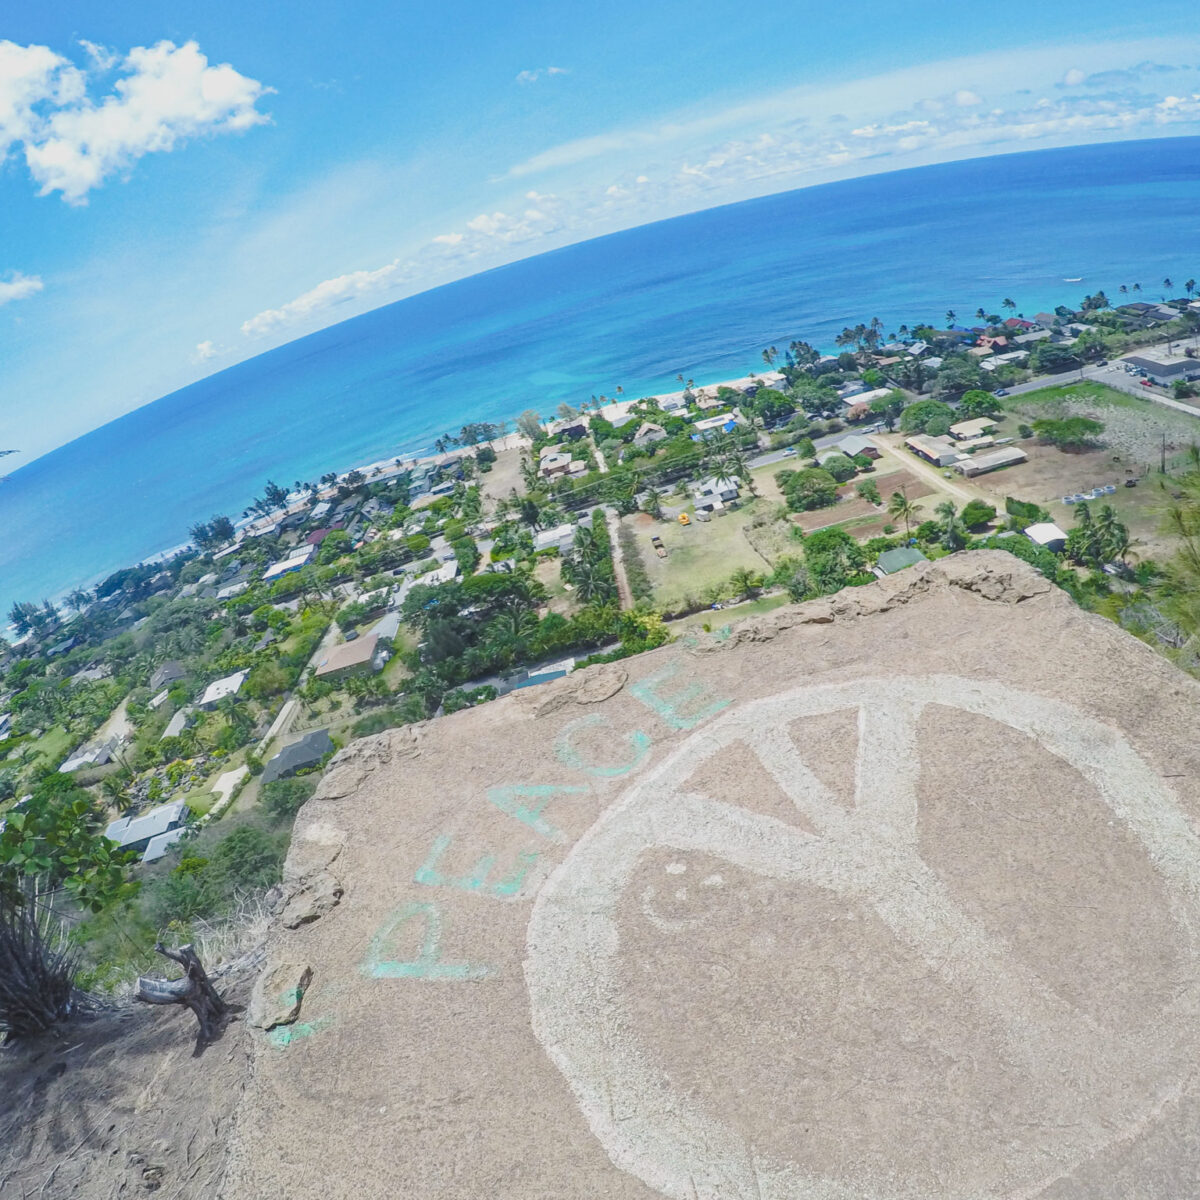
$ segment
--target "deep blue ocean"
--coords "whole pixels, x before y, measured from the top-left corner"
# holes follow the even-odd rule
[[[469,420],[502,420],[530,407],[551,415],[558,405],[623,387],[626,397],[676,389],[678,372],[702,384],[762,369],[761,348],[801,338],[828,350],[841,327],[878,316],[890,333],[900,323],[941,322],[950,307],[968,324],[979,306],[994,313],[1008,296],[1027,314],[1137,281],[1154,300],[1166,275],[1178,283],[1200,273],[1200,137],[1042,151],[903,171],[784,193],[645,226],[534,257],[388,305],[257,357],[147,405],[15,471],[0,489],[0,614],[15,600],[52,596],[185,541],[190,524],[220,512],[236,518],[269,477],[286,486],[355,464],[418,450]]]

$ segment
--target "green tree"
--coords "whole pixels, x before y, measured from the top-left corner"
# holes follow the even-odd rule
[[[790,509],[794,511],[805,511],[829,506],[837,502],[837,481],[830,472],[821,468],[806,468],[799,471],[784,470],[777,473],[775,477],[776,482],[784,494]]]
[[[904,520],[906,538],[911,536],[911,522],[921,510],[922,506],[918,502],[909,499],[905,491],[893,491],[888,503],[888,514],[896,520]]]
[[[840,528],[833,527],[809,534],[804,540],[804,556],[805,566],[814,587],[822,594],[829,594],[839,590],[864,571],[867,562],[865,552],[851,536]]]
[[[988,391],[981,389],[970,389],[964,393],[959,402],[957,416],[962,420],[999,417],[1003,410],[1002,406],[998,398]]]
[[[859,497],[873,504],[877,505],[882,503],[881,497],[875,482],[871,480],[864,480],[856,485],[856,492]]]
[[[960,515],[962,523],[969,529],[985,525],[992,521],[996,516],[996,508],[979,499],[971,499],[963,508]]]
[[[535,410],[527,409],[520,414],[516,420],[516,426],[518,431],[532,442],[537,442],[544,436],[544,432],[539,415]]]
[[[1032,427],[1041,442],[1068,451],[1095,448],[1099,444],[1099,438],[1105,429],[1104,423],[1094,419],[1080,416],[1057,419],[1050,418],[1035,420]]]
[[[906,433],[924,433],[930,421],[941,419],[948,423],[953,420],[953,410],[945,403],[930,398],[908,405],[900,415],[901,430]]]
[[[952,552],[962,549],[967,541],[967,534],[954,502],[948,499],[938,504],[935,508],[935,512],[941,519],[941,542],[944,548]]]
[[[353,542],[349,534],[343,530],[332,530],[321,542],[316,561],[320,565],[326,565],[331,564],[349,553],[353,548]]]

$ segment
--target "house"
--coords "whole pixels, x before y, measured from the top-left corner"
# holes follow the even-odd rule
[[[915,547],[900,547],[882,552],[878,557],[874,572],[878,578],[883,578],[900,570],[918,563],[928,561],[925,555]]]
[[[58,772],[68,774],[88,766],[105,766],[113,760],[114,752],[121,743],[121,739],[114,737],[105,742],[77,750],[73,755],[60,765]]]
[[[949,427],[949,435],[956,440],[967,440],[977,438],[994,432],[998,423],[992,418],[979,418],[960,422]]]
[[[1180,380],[1200,378],[1200,360],[1189,358],[1178,358],[1170,356],[1165,353],[1145,350],[1137,354],[1126,356],[1122,361],[1158,384],[1165,386]]]
[[[1026,537],[1038,545],[1046,548],[1056,553],[1064,549],[1068,535],[1052,522],[1029,525],[1024,531]]]
[[[948,438],[925,435],[916,435],[906,439],[905,445],[913,453],[936,466],[942,467],[954,464],[960,456],[960,452]]]
[[[570,453],[558,451],[553,451],[542,455],[539,462],[539,473],[546,479],[568,474],[571,468],[572,458]]]
[[[229,584],[218,590],[216,594],[216,599],[223,601],[231,599],[247,590],[250,586],[248,581],[238,581]]]
[[[686,408],[687,402],[682,394],[671,394],[661,399],[659,405],[663,411],[670,413],[674,412],[678,412]],[[617,425],[616,420],[610,423]]]
[[[858,455],[862,455],[872,459],[880,458],[880,450],[867,438],[861,435],[851,434],[844,438],[837,445],[837,449],[849,458]]]
[[[584,439],[588,434],[588,426],[584,421],[578,420],[565,425],[558,429],[555,436],[566,438],[571,441],[578,441]]]
[[[186,672],[181,663],[175,660],[168,660],[160,665],[151,675],[148,686],[151,691],[157,692],[186,677]]]
[[[1053,336],[1051,330],[1047,329],[1035,329],[1026,333],[1017,335],[1013,339],[1014,344],[1021,345],[1027,345],[1042,341],[1050,340]]]
[[[977,359],[981,359],[992,355],[994,350],[989,346],[976,345],[967,350],[968,355]]]
[[[190,811],[185,801],[177,800],[151,810],[139,816],[127,816],[110,823],[105,832],[105,836],[116,843],[123,852],[142,852],[147,850],[152,840],[175,831],[181,835]]]
[[[649,422],[643,422],[632,440],[633,445],[642,447],[664,439],[668,436],[665,430],[659,425]]]
[[[171,716],[159,740],[181,736],[185,730],[192,710],[188,708],[183,708]]]
[[[0,713],[0,738],[6,738],[10,736],[12,719],[10,713]]]
[[[956,470],[968,478],[1027,461],[1027,454],[1016,446],[999,447],[987,453],[961,457],[954,465]]]
[[[1023,349],[1019,349],[1001,354],[994,355],[980,364],[981,370],[991,372],[1002,366],[1007,365],[1020,366],[1027,360],[1029,352]],[[1043,335],[1036,333],[1030,336],[1038,337]]]
[[[169,690],[164,689],[148,701],[148,707],[152,710],[156,710],[166,703],[169,697]]]
[[[691,485],[696,510],[710,512],[722,510],[726,504],[738,499],[740,492],[739,481],[726,477],[713,476]]]
[[[271,582],[289,573],[299,571],[313,560],[318,547],[310,542],[297,548],[289,558],[271,564],[264,572],[262,578],[264,582]]]
[[[534,545],[535,553],[556,548],[561,554],[572,547],[577,531],[577,525],[568,523],[552,529],[538,531],[534,536]]]
[[[415,578],[412,583],[428,586],[438,586],[449,582],[456,578],[459,572],[459,566],[456,559],[451,559],[435,569]]]
[[[1001,349],[999,350],[1007,349],[1009,342],[1007,336],[995,336],[983,335],[978,338],[978,346],[982,348],[990,348],[994,350]]]
[[[732,433],[737,427],[737,419],[731,414],[726,414],[697,420],[693,426],[700,435],[718,430],[725,433]]]
[[[317,767],[325,756],[333,752],[336,748],[327,730],[319,729],[310,732],[295,742],[285,747],[267,762],[261,777],[261,783],[265,785],[280,779],[290,778],[301,770]]]
[[[382,668],[384,659],[379,653],[378,638],[373,632],[354,640],[336,645],[325,651],[315,670],[315,677],[320,680],[334,682],[353,676],[373,674]]]
[[[308,519],[318,521],[325,517],[331,510],[332,506],[331,501],[326,500],[318,503],[308,512]]]
[[[1036,329],[1035,323],[1021,318],[1014,317],[1010,317],[1003,322],[1004,327],[1015,332],[1029,332]]]
[[[380,646],[390,648],[394,643],[398,635],[402,621],[402,614],[397,610],[392,610],[387,613],[368,631],[376,637]]]
[[[850,409],[858,405],[868,405],[890,395],[892,389],[884,388],[877,388],[860,392],[842,398],[846,408]]]
[[[146,863],[156,861],[164,856],[187,832],[186,826],[182,826],[159,834],[151,838],[143,854],[141,862]]]
[[[1035,320],[1037,324],[1042,326],[1045,330],[1049,330],[1055,327],[1058,323],[1059,319],[1056,314],[1047,312],[1040,312],[1035,315]]]
[[[217,680],[209,684],[198,702],[200,708],[210,710],[214,708],[220,700],[237,694],[249,673],[249,669],[244,669]]]

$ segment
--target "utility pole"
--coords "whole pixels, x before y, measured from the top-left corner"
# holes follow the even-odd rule
[[[1162,438],[1162,442],[1160,462],[1160,473],[1164,475],[1166,474],[1166,436],[1164,431]]]

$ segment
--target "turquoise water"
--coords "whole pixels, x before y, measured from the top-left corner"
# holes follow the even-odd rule
[[[0,612],[14,600],[47,597],[185,541],[191,523],[221,511],[237,517],[269,476],[282,484],[423,447],[467,421],[509,419],[528,406],[544,412],[623,386],[627,396],[675,389],[677,372],[705,383],[761,369],[760,349],[799,337],[828,349],[842,327],[879,316],[889,332],[902,322],[942,321],[949,307],[967,321],[980,305],[994,312],[1007,295],[1026,314],[1138,280],[1153,299],[1165,275],[1179,282],[1200,273],[1200,137],[1046,151],[918,169],[781,194],[650,225],[532,258],[389,305],[238,365],[129,414],[14,472],[0,490]]]

